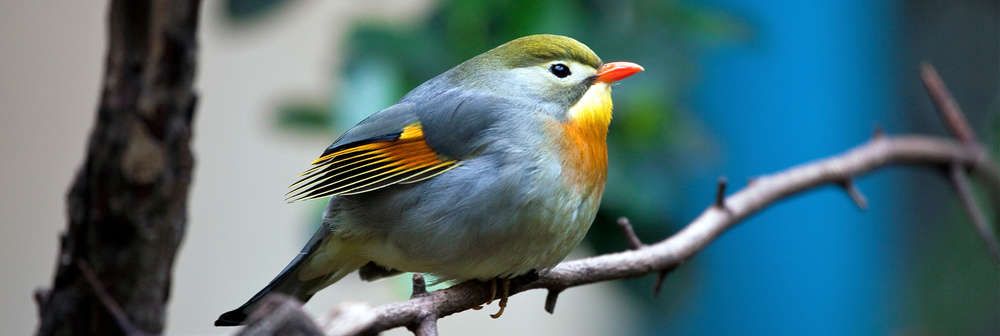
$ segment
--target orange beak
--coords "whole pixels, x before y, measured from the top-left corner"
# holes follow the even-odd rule
[[[638,72],[644,71],[643,67],[637,64],[629,62],[612,62],[610,63],[606,63],[599,68],[596,77],[597,82],[613,83],[626,78]]]

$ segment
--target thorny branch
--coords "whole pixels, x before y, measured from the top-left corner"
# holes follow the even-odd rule
[[[924,85],[947,126],[955,137],[959,139],[964,145],[972,147],[979,147],[974,133],[967,121],[958,104],[951,94],[933,66],[926,63],[921,65],[921,75]],[[992,234],[985,216],[977,205],[972,193],[972,189],[965,172],[965,167],[954,163],[948,167],[950,180],[958,195],[959,200],[970,217],[978,234],[985,242],[989,251],[995,262],[1000,266],[1000,244]]]
[[[430,311],[426,311],[423,316],[413,324],[406,326],[417,336],[437,336],[437,325],[436,323],[438,316]],[[427,295],[426,284],[422,274],[418,273],[414,273],[412,281],[412,290],[411,299],[421,297]]]
[[[544,309],[552,314],[559,294],[568,288],[604,281],[638,277],[655,272],[659,275],[653,292],[658,292],[664,276],[703,249],[723,232],[765,208],[791,196],[832,184],[841,187],[859,207],[865,208],[868,203],[853,181],[857,177],[883,167],[905,165],[948,169],[959,198],[972,218],[979,235],[987,244],[992,254],[1000,260],[997,244],[981,210],[974,201],[966,172],[972,172],[989,190],[1000,191],[1000,170],[981,145],[975,142],[975,137],[954,100],[932,67],[925,65],[922,69],[925,85],[948,126],[960,141],[924,136],[885,136],[879,131],[867,142],[845,153],[757,178],[748,185],[727,197],[725,178],[720,178],[715,202],[682,230],[665,240],[652,244],[643,244],[635,234],[626,218],[619,219],[619,224],[629,242],[631,250],[560,263],[548,272],[537,276],[512,279],[510,295],[533,289],[548,290]],[[354,332],[337,334],[372,334],[405,325],[419,335],[436,335],[434,321],[438,318],[471,309],[487,301],[490,287],[480,282],[465,282],[443,290],[427,293],[417,291],[422,285],[422,278],[414,277],[414,295],[410,300],[376,307],[350,305],[360,310],[356,315],[366,318],[333,317],[327,323]],[[349,305],[340,305],[335,310],[342,310]]]

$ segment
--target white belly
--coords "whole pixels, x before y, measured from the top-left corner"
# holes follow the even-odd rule
[[[390,268],[404,271],[430,273],[446,280],[488,279],[521,275],[533,270],[542,271],[550,268],[564,259],[583,240],[595,217],[600,201],[600,195],[581,195],[573,193],[564,193],[560,195],[553,195],[539,202],[530,203],[526,208],[512,210],[506,217],[510,222],[498,224],[510,227],[501,234],[486,234],[473,230],[457,230],[458,234],[449,236],[451,248],[440,248],[439,244],[449,244],[438,237],[428,237],[426,244],[411,244],[412,235],[406,235],[407,242],[403,242],[390,238],[367,244],[365,255],[377,264]],[[464,223],[474,226],[478,223]]]

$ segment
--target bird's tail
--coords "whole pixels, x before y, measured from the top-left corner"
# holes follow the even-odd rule
[[[241,306],[233,310],[222,314],[215,322],[215,326],[236,326],[244,324],[249,315],[256,307],[263,298],[272,293],[281,293],[295,298],[304,303],[310,299],[316,292],[335,282],[363,265],[366,261],[358,260],[355,254],[346,250],[339,240],[332,238],[327,227],[322,225],[298,255],[267,285]]]

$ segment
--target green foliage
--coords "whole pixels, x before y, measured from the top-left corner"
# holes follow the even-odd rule
[[[288,102],[279,104],[276,119],[277,125],[283,128],[295,129],[299,131],[324,132],[328,132],[328,125],[332,123],[330,114],[326,105],[304,100],[289,100]]]
[[[256,19],[291,1],[283,0],[226,0],[221,2],[224,6],[225,17],[232,23],[246,23],[251,22]]]
[[[997,307],[1000,302],[998,291],[998,281],[1000,274],[982,242],[971,227],[968,217],[955,201],[948,201],[951,211],[934,220],[937,224],[919,228],[914,249],[921,261],[912,265],[911,276],[904,302],[918,320],[922,328],[921,332],[928,335],[943,334],[965,335],[990,334],[983,328],[996,327]],[[977,195],[984,200],[985,195]]]

